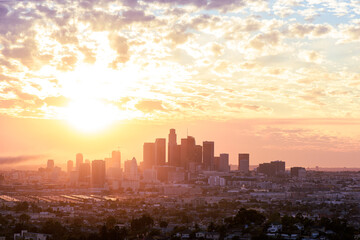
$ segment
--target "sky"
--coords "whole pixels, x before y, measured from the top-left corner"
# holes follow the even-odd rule
[[[360,135],[360,0],[339,1],[335,0],[156,0],[84,0],[26,1],[0,0],[0,168],[38,166],[50,158],[60,165],[75,157],[76,152],[83,152],[85,159],[102,159],[115,149],[121,149],[123,160],[135,157],[142,162],[142,143],[160,137],[167,137],[170,128],[177,128],[178,142],[188,134],[194,136],[199,144],[206,140],[215,140],[215,153],[230,153],[230,163],[237,164],[237,153],[250,152],[250,165],[277,160],[286,161],[287,166],[360,167],[359,139]]]

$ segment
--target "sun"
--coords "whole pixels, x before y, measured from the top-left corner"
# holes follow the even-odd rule
[[[80,131],[90,133],[99,131],[104,129],[114,122],[116,114],[116,108],[100,100],[94,99],[82,99],[73,101],[67,106],[65,117],[68,122],[74,127]]]

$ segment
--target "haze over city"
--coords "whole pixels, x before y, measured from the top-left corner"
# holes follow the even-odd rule
[[[62,166],[78,152],[82,152],[89,159],[101,158],[119,146],[124,159],[142,159],[142,143],[157,137],[166,137],[169,128],[177,128],[180,137],[195,136],[200,142],[208,140],[216,142],[215,153],[226,152],[230,154],[230,164],[237,164],[237,152],[251,152],[251,165],[280,159],[287,162],[287,166],[360,167],[359,136],[359,94],[360,30],[359,19],[360,7],[357,1],[322,0],[318,1],[277,1],[155,0],[147,1],[0,1],[0,164],[3,169],[20,168],[36,169],[48,158],[54,159]]]

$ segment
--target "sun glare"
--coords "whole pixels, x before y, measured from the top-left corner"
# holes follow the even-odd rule
[[[99,100],[91,99],[87,99],[85,100],[77,100],[70,103],[67,109],[66,114],[66,119],[72,126],[81,131],[90,133],[92,132],[96,132],[105,128],[109,126],[115,120],[116,112],[116,108],[103,102]]]

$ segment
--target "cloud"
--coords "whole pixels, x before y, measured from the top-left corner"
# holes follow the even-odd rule
[[[63,96],[58,96],[54,97],[48,97],[43,100],[43,102],[47,104],[49,106],[63,107],[67,105],[68,104],[70,100],[67,98]]]
[[[317,38],[326,36],[333,31],[333,27],[331,25],[327,24],[302,24],[296,23],[291,25],[290,25],[286,31],[285,32],[289,37],[296,38],[305,38],[303,37]]]
[[[160,111],[164,111],[165,110],[162,104],[162,101],[152,100],[142,100],[144,101],[140,101],[134,106],[141,111],[148,113],[149,113],[160,110]]]
[[[300,51],[299,55],[298,55],[301,60],[311,63],[315,63],[319,64],[323,62],[324,58],[319,52],[312,50],[310,51]]]
[[[29,161],[36,160],[46,157],[43,155],[25,155],[25,156],[7,157],[0,157],[0,165],[11,164],[15,164]]]

